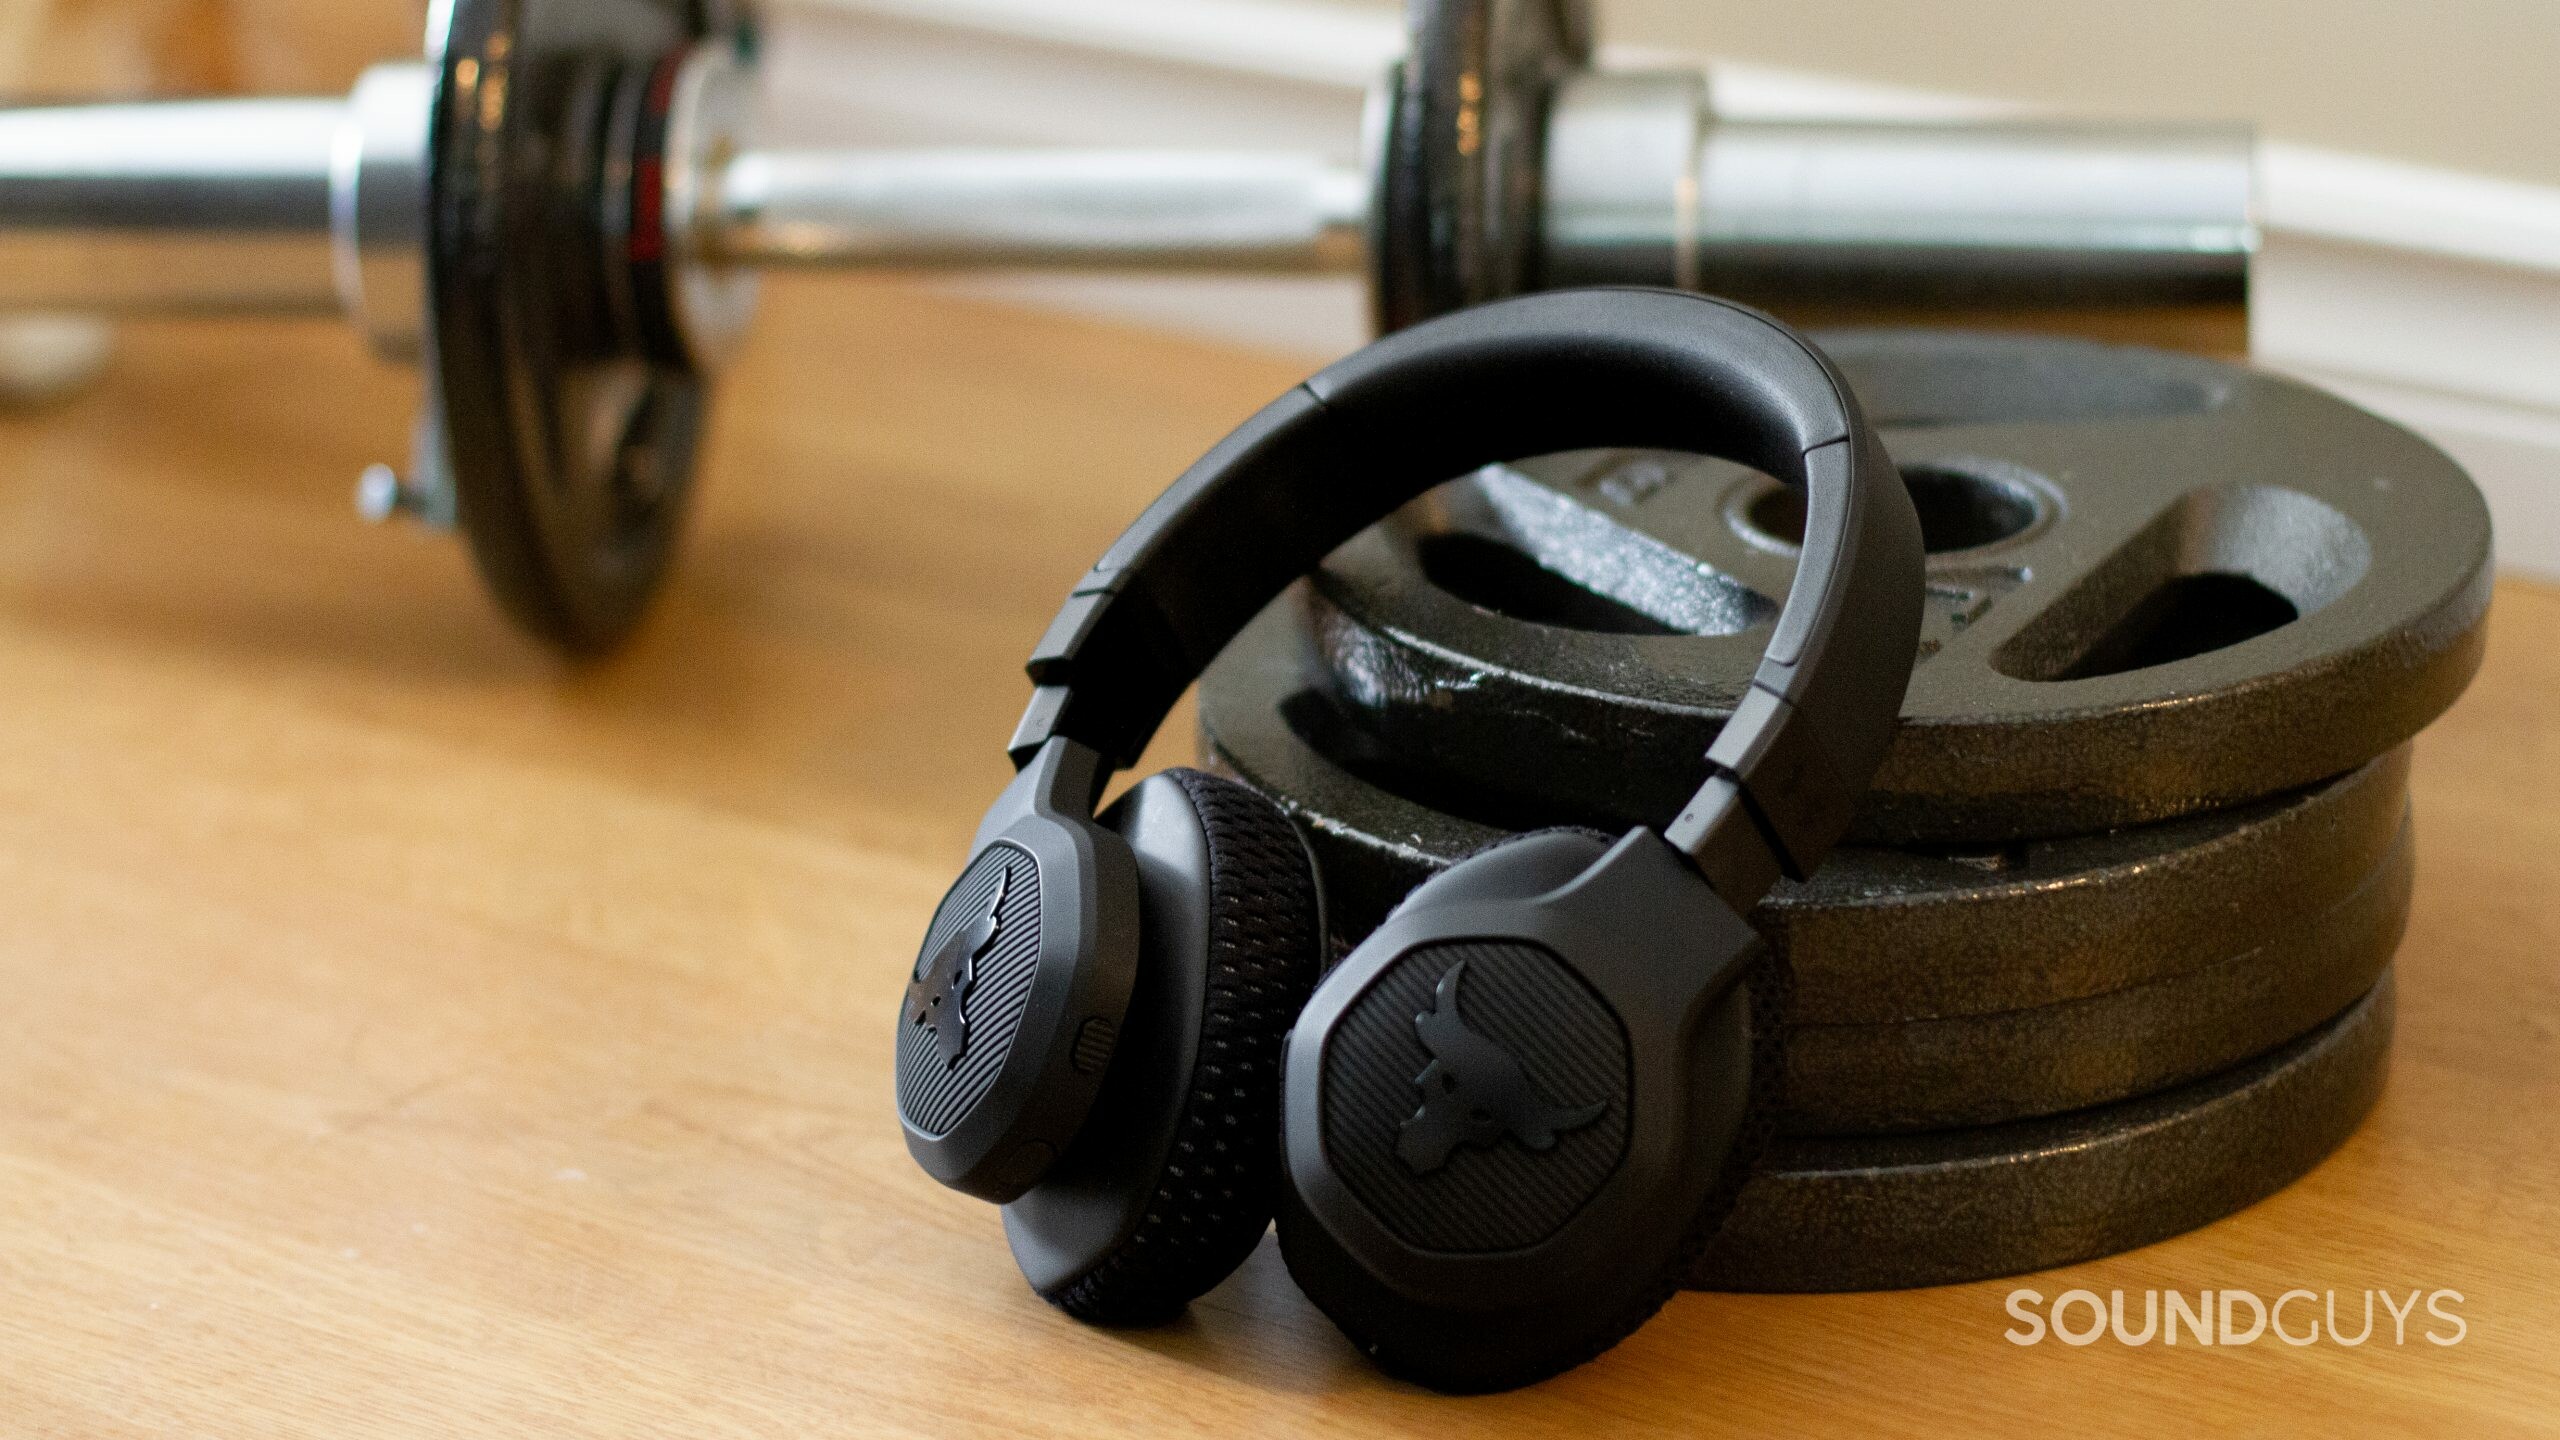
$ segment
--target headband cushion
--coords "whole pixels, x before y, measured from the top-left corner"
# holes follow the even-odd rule
[[[1190,1082],[1164,1099],[1181,1107],[1160,1169],[1128,1181],[1151,1191],[1135,1228],[1081,1274],[1041,1290],[1044,1298],[1082,1320],[1110,1324],[1159,1324],[1226,1278],[1249,1256],[1268,1226],[1275,1203],[1282,1043],[1315,981],[1321,945],[1316,882],[1311,862],[1295,828],[1274,803],[1237,783],[1190,770],[1175,770],[1162,777],[1181,787],[1200,822],[1208,857],[1206,982],[1200,1009],[1178,1019],[1195,1030]],[[1096,1123],[1125,1123],[1126,1116],[1110,1115]]]

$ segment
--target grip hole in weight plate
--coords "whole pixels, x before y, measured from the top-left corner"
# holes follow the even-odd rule
[[[1613,818],[1576,809],[1559,813],[1535,798],[1523,798],[1495,788],[1448,781],[1425,766],[1416,766],[1358,726],[1321,693],[1301,688],[1286,695],[1275,708],[1294,741],[1323,756],[1354,779],[1472,823],[1503,831],[1528,831],[1563,824],[1584,824],[1607,828],[1616,824]]]
[[[1595,509],[1575,502],[1506,467],[1497,466],[1437,490],[1398,523],[1412,525],[1416,564],[1429,585],[1479,610],[1511,620],[1571,631],[1646,637],[1738,635],[1775,619],[1777,603],[1734,578]]]
[[[2209,572],[2173,577],[2149,593],[2092,648],[2057,679],[2081,679],[2132,672],[2216,651],[2273,631],[2300,618],[2293,603],[2249,575]]]
[[[1656,636],[1680,633],[1676,627],[1540,565],[1534,557],[1499,541],[1462,531],[1425,536],[1416,547],[1425,578],[1459,599],[1510,619],[1588,632]]]
[[[2357,586],[2372,565],[2372,546],[2360,526],[2313,495],[2280,486],[2238,485],[2189,492],[2095,567],[1995,653],[1994,667],[2015,678],[2039,682],[2087,680],[2132,673],[2216,652],[2274,632],[2323,609]]]
[[[2047,511],[2044,500],[2027,485],[1949,464],[1914,464],[1903,467],[1903,477],[1921,521],[1924,547],[1931,556],[1974,550],[2017,537],[2034,527]],[[1736,522],[1750,537],[1790,550],[1801,547],[1806,518],[1803,494],[1770,481],[1770,487],[1741,506]]]

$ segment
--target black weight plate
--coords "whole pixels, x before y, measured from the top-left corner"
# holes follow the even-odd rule
[[[1860,1135],[1957,1128],[2031,1119],[2145,1096],[2256,1057],[2332,1018],[2370,989],[2390,963],[2406,927],[2415,873],[2414,837],[2406,827],[2385,863],[2341,904],[2275,940],[2210,966],[2130,989],[2031,1009],[1884,1024],[1792,1026],[1787,1033],[1784,1130],[1796,1134]]]
[[[1932,548],[1930,617],[1897,740],[1852,834],[1862,841],[1956,843],[2084,833],[2225,807],[2346,773],[2410,739],[2463,691],[2481,656],[2491,581],[2489,517],[2475,488],[2450,459],[2411,433],[2303,384],[2197,358],[2062,340],[1898,331],[1825,335],[1914,486]],[[1337,707],[1437,791],[1466,793],[1477,810],[1607,825],[1665,821],[1758,660],[1794,568],[1789,491],[1730,463],[1619,451],[1499,467],[1436,492],[1337,552],[1317,578],[1317,633]]]
[[[431,135],[430,372],[443,419],[459,517],[484,575],[510,616],[537,637],[575,654],[607,650],[631,629],[663,579],[687,508],[707,390],[705,379],[679,360],[651,352],[616,305],[631,266],[648,259],[610,188],[629,179],[629,146],[660,65],[727,19],[729,7],[692,0],[454,0]]]
[[[2370,994],[2334,1020],[2271,1055],[2158,1096],[2046,1120],[1933,1134],[1863,1139],[1795,1139],[1773,1144],[1732,1215],[1690,1275],[1692,1288],[1768,1292],[1850,1291],[1962,1283],[2070,1264],[2151,1244],[2239,1211],[2306,1174],[2351,1134],[2378,1098],[2387,1074],[2393,1015],[2393,983],[2387,974]]]
[[[1808,883],[1782,884],[1752,917],[1792,970],[1784,1128],[1791,1132],[1868,1134],[2003,1122],[2109,1103],[2168,1087],[2272,1049],[2333,1015],[2372,985],[2400,940],[2414,871],[2404,749],[2334,783],[2246,808],[2108,835],[2019,845],[1996,857],[1844,848]],[[1275,798],[1305,829],[1320,863],[1337,948],[1354,944],[1413,883],[1503,833],[1408,801],[1329,760],[1299,681],[1284,601],[1233,645],[1201,689],[1205,760]]]
[[[1960,851],[1844,846],[1807,882],[1782,882],[1751,916],[1796,973],[1793,1024],[1854,1026],[2014,1012],[2155,985],[2284,941],[2342,904],[2387,863],[2406,811],[2408,755],[2401,749],[2336,780],[2233,809],[2123,831]],[[1456,813],[1470,797],[1418,788],[1399,760],[1368,747],[1311,685],[1300,590],[1260,615],[1209,671],[1199,691],[1203,757],[1275,799],[1302,824],[1323,870],[1333,944],[1345,948],[1367,934],[1416,883],[1506,833],[1557,822],[1539,814]]]
[[[1373,209],[1373,300],[1380,333],[1389,333],[1428,318],[1531,288],[1538,262],[1547,112],[1556,83],[1590,63],[1594,28],[1589,0],[1408,0],[1409,53],[1394,75],[1378,176],[1379,202]]]

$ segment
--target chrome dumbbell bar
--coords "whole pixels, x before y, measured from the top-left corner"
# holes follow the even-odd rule
[[[1698,75],[1587,75],[1559,88],[1548,126],[1541,262],[1546,284],[1708,285],[1763,300],[1842,295],[1948,310],[2007,304],[2231,303],[2244,296],[2252,250],[2250,139],[2245,129],[2017,122],[1922,125],[1714,121]],[[412,353],[423,313],[426,126],[436,72],[409,63],[376,67],[347,101],[279,99],[49,107],[0,112],[0,311],[347,313],[393,354]],[[1373,177],[1311,157],[1267,152],[736,150],[728,133],[679,142],[698,169],[669,200],[683,257],[710,267],[1180,269],[1359,273],[1366,268]]]
[[[426,125],[436,73],[422,64],[376,67],[348,101],[257,99],[0,110],[0,312],[346,314],[390,356],[414,359],[425,313]],[[698,169],[667,180],[671,238],[685,261],[702,267],[951,268],[1009,267],[1356,271],[1361,266],[1367,186],[1358,172],[1281,154],[1208,152],[743,151],[710,163],[690,140],[678,141]]]
[[[553,643],[590,650],[617,640],[657,582],[682,508],[705,381],[748,320],[758,268],[1193,268],[1368,273],[1386,327],[1521,289],[1593,283],[1684,285],[1774,303],[1863,303],[1910,311],[2244,303],[2253,247],[2250,137],[2245,130],[2014,123],[1918,126],[1718,122],[1701,76],[1592,72],[1587,10],[1569,0],[1451,0],[1418,8],[1414,50],[1373,104],[1366,169],[1271,153],[773,151],[751,145],[752,48],[739,21],[680,0],[454,0],[438,7],[426,62],[377,66],[342,100],[257,99],[0,110],[0,312],[342,314],[384,355],[425,362],[430,398],[407,477],[368,476],[372,506],[461,521],[510,612]]]

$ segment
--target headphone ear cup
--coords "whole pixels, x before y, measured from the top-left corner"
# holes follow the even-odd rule
[[[1191,770],[1155,776],[1121,827],[1138,853],[1148,935],[1145,963],[1197,966],[1200,978],[1141,974],[1140,995],[1170,997],[1148,1017],[1133,1005],[1131,1024],[1087,1132],[1056,1174],[1006,1212],[1016,1253],[1041,1296],[1082,1321],[1126,1325],[1167,1321],[1242,1265],[1269,1226],[1277,1194],[1280,1075],[1284,1042],[1316,980],[1322,952],[1319,892],[1311,859],[1294,826],[1274,803],[1239,784]],[[1063,1226],[1075,1192],[1114,1190],[1120,1224]],[[1158,888],[1205,858],[1205,903],[1183,917]],[[1166,810],[1178,805],[1194,823],[1201,851],[1168,866],[1163,850],[1181,850],[1185,826],[1166,822]],[[1198,936],[1173,954],[1179,930]]]
[[[1793,976],[1784,961],[1764,951],[1739,982],[1749,1014],[1750,1080],[1744,1113],[1715,1176],[1698,1203],[1682,1244],[1645,1295],[1589,1335],[1566,1363],[1540,1362],[1509,1372],[1495,1369],[1419,1370],[1415,1378],[1454,1391],[1490,1392],[1518,1388],[1600,1357],[1650,1321],[1679,1293],[1697,1262],[1731,1214],[1774,1134],[1783,1103],[1785,1021]]]
[[[1421,1308],[1387,1313],[1345,1305],[1335,1298],[1361,1287],[1346,1256],[1331,1246],[1301,1239],[1311,1227],[1301,1216],[1285,1212],[1296,1198],[1283,1190],[1282,1253],[1293,1277],[1353,1343],[1390,1374],[1450,1394],[1497,1393],[1537,1383],[1601,1356],[1639,1329],[1675,1297],[1734,1208],[1776,1128],[1783,1071],[1783,998],[1789,987],[1783,962],[1765,958],[1742,980],[1750,1013],[1751,1093],[1742,1122],[1714,1178],[1698,1202],[1681,1245],[1627,1305],[1558,1348],[1529,1357],[1494,1356],[1480,1352],[1455,1354],[1431,1344],[1433,1316]]]
[[[1607,852],[1616,838],[1598,830],[1576,825],[1546,828],[1502,836],[1466,852],[1438,874],[1423,881],[1390,912],[1391,916],[1412,907],[1455,900],[1538,893],[1566,882]]]
[[[1700,1206],[1694,1228],[1672,1275],[1665,1282],[1662,1304],[1677,1294],[1700,1257],[1736,1207],[1742,1191],[1775,1138],[1785,1107],[1787,1025],[1794,992],[1794,974],[1788,962],[1773,952],[1763,952],[1740,981],[1748,995],[1751,1082],[1748,1103],[1718,1179]],[[1630,1332],[1647,1317],[1639,1316],[1629,1328]]]
[[[1788,971],[1730,910],[1695,942],[1730,947],[1731,985],[1677,1040],[1655,1028],[1640,1042],[1591,969],[1573,976],[1573,943],[1508,942],[1497,906],[1562,904],[1546,892],[1588,876],[1609,842],[1586,832],[1545,831],[1491,846],[1417,890],[1397,919],[1336,970],[1295,1031],[1283,1142],[1289,1168],[1278,1218],[1282,1256],[1303,1291],[1388,1373],[1449,1393],[1487,1393],[1535,1383],[1599,1356],[1645,1323],[1673,1297],[1731,1211],[1773,1132],[1782,1097]],[[1632,1210],[1595,1190],[1639,1163],[1628,1150],[1609,1160],[1610,1130],[1628,1122],[1603,1080],[1632,1057],[1607,1055],[1609,1034],[1625,1045],[1680,1043],[1688,1053],[1686,1118],[1642,1160],[1654,1200]],[[1621,932],[1618,976],[1646,948],[1679,944],[1689,928],[1655,915]],[[1563,1231],[1605,1204],[1617,1204],[1614,1238],[1602,1246]],[[1571,1243],[1579,1258],[1543,1260],[1534,1275],[1509,1257]],[[1474,1280],[1453,1269],[1479,1256],[1502,1280]],[[1682,956],[1660,954],[1661,974],[1682,969]],[[1596,907],[1610,919],[1628,912],[1615,902]],[[1464,924],[1430,917],[1463,909]]]

